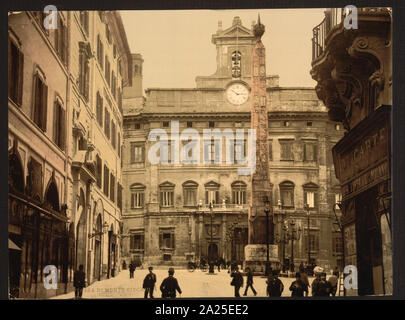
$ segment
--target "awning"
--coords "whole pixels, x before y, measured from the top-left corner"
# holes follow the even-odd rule
[[[8,239],[8,248],[12,250],[14,250],[21,251],[21,247],[20,249],[11,239]]]

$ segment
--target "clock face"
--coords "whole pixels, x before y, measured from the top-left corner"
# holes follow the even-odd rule
[[[247,87],[244,85],[240,83],[235,83],[228,87],[227,92],[226,90],[226,95],[229,102],[235,105],[240,105],[244,103],[248,100],[249,95],[249,91]]]

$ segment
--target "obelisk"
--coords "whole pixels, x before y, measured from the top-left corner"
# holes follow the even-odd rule
[[[248,244],[245,249],[245,266],[248,266],[260,272],[264,271],[267,258],[267,243],[266,238],[269,233],[269,238],[272,230],[267,230],[267,217],[265,210],[270,208],[271,204],[266,206],[266,199],[270,200],[269,159],[268,130],[268,118],[266,102],[266,77],[265,54],[265,48],[261,40],[265,30],[265,26],[260,21],[260,15],[256,24],[254,25],[253,30],[256,41],[252,52],[251,61],[251,129],[256,130],[256,170],[251,176],[251,199],[249,212],[248,239]],[[268,227],[271,228],[271,222]]]

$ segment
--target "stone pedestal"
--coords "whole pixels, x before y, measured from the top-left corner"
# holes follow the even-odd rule
[[[245,271],[247,267],[251,269],[253,273],[258,274],[264,274],[267,260],[267,244],[250,244],[245,247],[245,259],[243,267]],[[280,262],[278,258],[278,246],[270,244],[269,247],[269,259],[272,270],[280,270]]]

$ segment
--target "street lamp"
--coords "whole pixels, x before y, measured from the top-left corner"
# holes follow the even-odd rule
[[[213,249],[212,250],[213,238],[213,202],[211,201],[209,205],[210,213],[210,230],[211,228],[210,235],[210,244],[209,249],[210,247],[212,251]],[[212,255],[210,255],[209,268],[209,273],[212,274],[214,273],[214,265],[212,259]],[[211,253],[209,252],[208,252],[209,254]]]
[[[310,258],[310,210],[309,205],[307,202],[304,206],[304,207],[307,212],[307,228],[308,246],[308,264],[307,262],[308,269],[309,271],[310,261],[311,261]]]
[[[265,276],[268,276],[270,272],[270,268],[269,251],[269,223],[270,205],[270,201],[268,197],[267,196],[263,199],[265,207],[264,211],[266,215],[266,237],[267,255],[265,269]]]
[[[337,205],[342,212],[342,205],[340,201],[338,201],[333,205],[333,209],[336,221],[336,223],[338,226],[340,233],[341,231],[342,250],[341,273],[342,272],[344,271],[345,259],[344,239],[344,232],[341,221],[338,216],[336,212],[336,207]],[[343,295],[346,296],[346,289],[344,286],[343,291]]]

